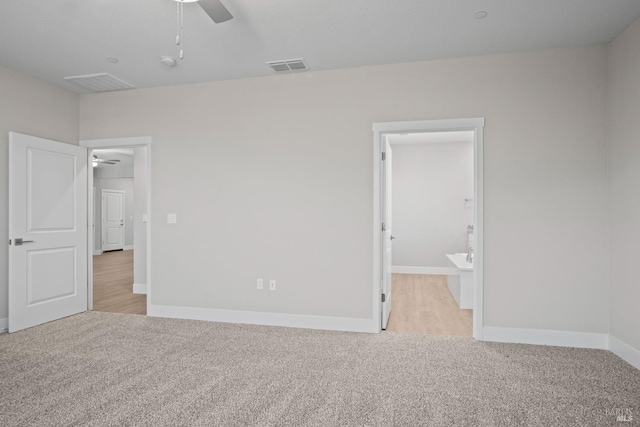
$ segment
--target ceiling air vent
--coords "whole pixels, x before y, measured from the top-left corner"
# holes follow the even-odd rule
[[[298,59],[284,60],[267,62],[266,64],[276,72],[291,71],[296,71],[307,70],[308,68],[304,62],[303,57]]]
[[[104,92],[131,89],[136,87],[108,73],[101,73],[99,74],[84,75],[78,76],[64,77],[64,80],[75,84],[90,92]]]

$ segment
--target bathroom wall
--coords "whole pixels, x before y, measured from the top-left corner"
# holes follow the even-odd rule
[[[393,152],[392,179],[393,184],[392,211],[393,225],[393,266],[432,267],[444,267],[448,266],[445,253],[467,252],[467,225],[473,224],[473,205],[465,205],[465,199],[472,199],[474,195],[473,187],[474,181],[473,142],[448,142],[446,143],[417,143],[392,145]]]

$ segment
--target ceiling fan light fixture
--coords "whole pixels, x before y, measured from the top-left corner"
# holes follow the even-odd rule
[[[184,60],[184,14],[183,9],[184,3],[191,3],[200,2],[199,5],[203,10],[215,23],[219,23],[227,21],[233,18],[231,14],[221,2],[220,0],[193,0],[174,0],[176,3],[176,13],[177,17],[176,26],[176,44],[179,48],[179,58]]]
[[[173,57],[169,56],[162,56],[160,59],[161,64],[166,67],[169,68],[176,66],[177,62]]]
[[[98,156],[94,154],[93,156],[92,163],[93,167],[97,167],[100,164],[111,165],[115,165],[121,162],[120,161],[119,159],[106,159],[98,158]]]

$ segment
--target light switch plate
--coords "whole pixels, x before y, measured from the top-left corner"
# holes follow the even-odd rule
[[[142,221],[143,223],[147,223],[148,221],[148,214],[143,214],[142,217]]]
[[[270,281],[269,279],[269,288],[271,291],[275,291],[276,289],[276,281],[275,279],[271,279]]]
[[[168,214],[167,217],[167,223],[170,224],[176,224],[177,222],[177,214]]]

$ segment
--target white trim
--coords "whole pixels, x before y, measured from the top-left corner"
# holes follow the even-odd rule
[[[87,200],[88,206],[87,217],[88,221],[91,225],[88,229],[88,252],[91,251],[95,256],[97,251],[102,256],[102,245],[100,242],[100,250],[95,250],[96,245],[95,238],[95,201],[94,194],[96,189],[94,183],[93,168],[87,167]],[[93,310],[93,256],[87,256],[87,310]],[[87,148],[87,165],[92,164],[92,150]],[[100,221],[101,232],[102,234],[102,221]],[[82,140],[78,143],[82,146]]]
[[[609,338],[607,333],[592,333],[564,331],[513,328],[493,327],[483,327],[483,341],[540,345],[557,346],[581,348],[609,349]]]
[[[102,250],[94,250],[93,253],[94,256],[97,256],[102,255],[103,251],[102,253]]]
[[[0,318],[0,333],[8,332],[8,318]]]
[[[92,149],[106,148],[125,147],[147,146],[152,143],[152,136],[142,136],[140,137],[132,137],[118,138],[104,139],[82,140],[79,143],[80,146],[86,147]]]
[[[374,321],[381,327],[381,282],[382,278],[381,267],[381,220],[382,216],[381,177],[381,156],[383,135],[398,133],[452,131],[474,131],[474,227],[475,239],[474,283],[473,328],[473,337],[478,340],[483,340],[484,320],[484,291],[483,216],[483,136],[484,118],[468,118],[466,119],[455,119],[373,123],[372,127],[373,133],[373,311]]]
[[[474,287],[473,320],[473,337],[478,340],[483,340],[484,318],[484,214],[484,142],[483,136],[484,118],[477,120],[474,136],[474,235],[475,242],[474,255],[474,269],[473,273]]]
[[[640,370],[640,350],[636,349],[628,344],[624,342],[612,335],[609,335],[609,350],[622,359],[634,367]]]
[[[88,148],[87,152],[88,160],[91,161],[92,149],[107,148],[130,147],[146,147],[146,164],[147,168],[146,191],[146,201],[148,218],[146,223],[147,239],[147,282],[146,286],[147,300],[147,311],[149,311],[151,304],[151,259],[152,255],[151,246],[152,235],[151,231],[152,211],[151,198],[152,182],[151,178],[152,154],[152,136],[143,136],[139,137],[131,137],[104,139],[84,140],[79,141],[80,146]],[[93,309],[93,257],[88,257],[89,276],[88,279],[88,310]],[[89,190],[89,213],[93,213],[93,206],[94,202],[93,195],[93,174],[88,172]],[[90,227],[88,231],[89,239],[89,248],[94,248],[93,233]]]
[[[147,294],[147,285],[145,284],[138,284],[134,283],[133,286],[133,293],[136,294]]]
[[[415,121],[385,122],[373,123],[372,128],[374,132],[391,134],[396,133],[426,132],[445,131],[455,131],[474,130],[479,127],[484,127],[484,118],[464,118],[460,119],[425,120]]]
[[[382,138],[381,133],[375,130],[376,123],[374,123],[373,172],[373,273],[373,316],[374,322],[381,332],[382,320],[382,308],[381,304],[382,284],[383,277],[382,274],[382,233],[381,229],[382,217],[382,167],[381,163],[382,159]]]
[[[432,267],[410,266],[392,266],[392,273],[405,274],[412,274],[435,275],[459,275],[460,273],[459,269],[454,267]]]
[[[132,250],[134,249],[134,245],[125,245],[123,249],[123,250],[128,251],[128,250]]]
[[[328,330],[350,332],[359,332],[376,333],[380,331],[380,326],[371,319],[350,318],[309,315],[230,310],[188,307],[157,305],[151,304],[148,308],[148,316],[197,320],[231,323],[250,324]]]

